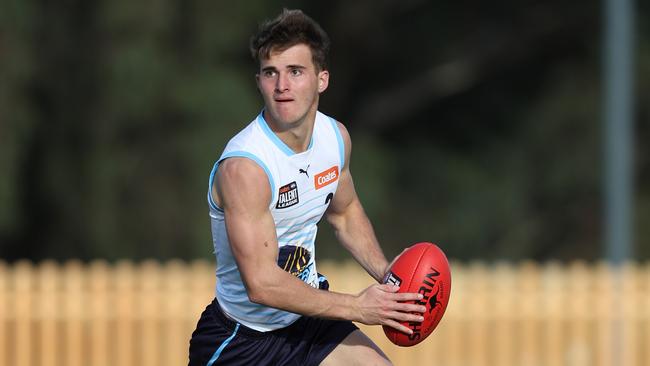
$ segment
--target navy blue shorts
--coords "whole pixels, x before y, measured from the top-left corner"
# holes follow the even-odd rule
[[[216,298],[202,314],[190,341],[189,360],[189,366],[236,365],[273,365],[319,365],[336,346],[351,333],[358,329],[352,322],[308,317],[303,316],[287,327],[268,332],[260,332],[247,327],[230,319],[222,312]]]

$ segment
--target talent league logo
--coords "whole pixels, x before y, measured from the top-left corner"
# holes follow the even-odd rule
[[[315,175],[314,180],[315,189],[317,190],[335,182],[339,177],[339,170],[338,166],[334,166],[322,172]]]
[[[277,209],[281,209],[290,207],[298,203],[299,201],[297,186],[295,181],[283,186],[279,188],[278,200],[276,206]]]

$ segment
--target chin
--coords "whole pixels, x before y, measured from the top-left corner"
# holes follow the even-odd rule
[[[275,120],[276,121],[284,125],[291,125],[295,124],[305,117],[294,114],[282,113],[281,114],[277,114],[273,116]]]

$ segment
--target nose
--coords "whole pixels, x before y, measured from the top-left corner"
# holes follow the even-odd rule
[[[276,88],[275,86],[276,92],[277,92],[281,93],[289,90],[289,86],[288,75],[284,73],[279,73],[277,78],[276,81]]]

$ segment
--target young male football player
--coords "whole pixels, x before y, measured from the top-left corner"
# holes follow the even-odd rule
[[[329,76],[327,61],[330,40],[319,25],[299,10],[285,10],[275,19],[264,23],[251,41],[251,51],[259,66],[256,81],[264,102],[264,109],[250,124],[230,140],[210,174],[208,198],[217,268],[216,297],[203,313],[190,342],[190,365],[390,365],[387,356],[351,322],[373,325],[386,325],[407,333],[412,332],[399,322],[420,322],[426,307],[412,303],[422,295],[414,293],[397,293],[398,287],[380,283],[389,266],[355,191],[350,170],[351,140],[346,128],[334,119],[318,111],[319,96],[328,88]],[[377,282],[357,295],[329,292],[326,280],[317,271],[315,262],[317,225],[323,216],[333,226],[338,240]]]

